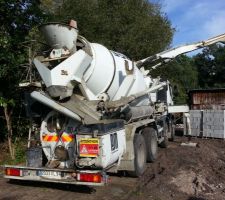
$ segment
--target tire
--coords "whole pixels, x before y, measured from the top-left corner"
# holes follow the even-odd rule
[[[168,137],[169,141],[174,141],[175,137],[175,127],[173,123],[173,121],[171,121],[169,125],[170,136],[169,139]]]
[[[163,135],[164,139],[160,144],[160,147],[165,148],[169,147],[168,146],[168,141],[169,141],[168,137],[169,139],[168,134],[171,134],[167,131],[169,131],[169,128],[167,122],[166,124],[165,122],[163,131],[164,133],[163,132],[164,137]]]
[[[147,158],[147,162],[154,162],[156,160],[158,152],[158,145],[157,138],[157,134],[155,129],[150,127],[146,127],[145,129],[144,127],[143,134],[146,144]]]
[[[141,176],[144,172],[146,168],[146,157],[147,159],[146,144],[143,135],[137,134],[135,134],[133,143],[134,145],[134,157],[135,155],[134,162],[134,166],[135,170],[133,171],[129,171],[128,174],[133,177],[137,177]]]

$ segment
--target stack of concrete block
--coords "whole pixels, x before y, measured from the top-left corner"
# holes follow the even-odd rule
[[[190,115],[191,131],[191,135],[194,136],[199,136],[217,138],[221,138],[225,139],[225,110],[203,110],[205,111],[197,110],[190,110]]]
[[[191,131],[191,135],[194,136],[200,136],[201,128],[201,121],[202,119],[201,110],[190,110],[190,117]]]
[[[225,111],[223,110],[204,110],[203,113],[203,136],[205,137],[222,138],[224,139],[225,137],[225,131],[224,126],[225,120]]]

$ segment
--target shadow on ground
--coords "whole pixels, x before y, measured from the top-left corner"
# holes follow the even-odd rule
[[[93,187],[77,185],[76,186],[75,188],[74,185],[68,184],[53,183],[45,182],[24,181],[18,180],[9,180],[8,182],[9,184],[13,184],[22,186],[26,186],[28,190],[30,186],[31,187],[46,188],[48,188],[55,189],[65,191],[75,192],[88,194],[95,193],[96,191]]]

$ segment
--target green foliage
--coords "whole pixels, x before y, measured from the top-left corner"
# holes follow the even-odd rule
[[[201,53],[200,53],[193,58],[194,62],[195,65],[198,71],[199,84],[201,88],[218,88],[225,87],[225,75],[224,77],[225,71],[225,46],[223,45],[214,45],[207,48]]]
[[[18,87],[20,81],[24,74],[24,68],[21,67],[21,64],[25,63],[27,59],[27,50],[22,43],[27,39],[28,34],[31,28],[32,27],[44,21],[44,16],[41,11],[39,7],[40,2],[35,0],[24,0],[20,1],[16,0],[0,0],[0,64],[0,107],[1,121],[6,125],[4,119],[8,118],[2,113],[4,113],[2,108],[4,108],[5,114],[10,118],[7,125],[8,129],[1,128],[1,140],[8,134],[9,136],[9,126],[12,127],[13,131],[17,131],[18,127],[15,123],[11,124],[12,107],[15,107],[12,118],[13,118],[14,123],[16,118],[19,114],[21,102],[21,98],[20,91]],[[13,135],[14,139],[17,135]]]
[[[30,122],[28,118],[25,118],[20,116],[16,117],[18,116],[14,117],[13,116],[12,123],[12,128],[14,133],[17,133],[15,134],[13,139],[16,140],[18,138],[27,137],[30,124]]]
[[[141,59],[148,56],[163,50],[169,46],[174,32],[168,19],[165,15],[161,13],[160,5],[151,3],[146,0],[65,0],[61,7],[61,12],[55,14],[55,20],[61,20],[67,23],[71,19],[77,20],[80,34],[86,37],[90,42],[97,42],[104,45],[110,49],[126,54],[129,57],[133,59]]]
[[[1,159],[0,161],[0,165],[10,164],[12,165],[24,163],[26,162],[26,148],[27,150],[26,141],[24,140],[20,140],[15,143],[15,159],[11,159],[10,155],[9,154],[5,154],[2,161]]]
[[[60,15],[61,11],[61,7],[64,1],[65,0],[40,0],[40,3],[41,1],[40,7],[44,14],[45,12],[49,17],[50,18],[55,15]]]
[[[24,69],[20,67],[20,64],[24,63],[27,58],[26,50],[21,43],[24,42],[26,36],[29,32],[30,28],[36,24],[42,21],[42,15],[40,10],[38,6],[39,5],[38,1],[34,0],[22,0],[24,1],[10,0],[6,1],[0,0],[0,13],[5,13],[0,16],[0,64],[0,91],[5,98],[10,99],[16,96],[18,97],[16,90],[21,76],[24,72]]]
[[[24,163],[26,160],[26,151],[27,147],[26,146],[26,142],[24,141],[19,141],[21,142],[17,142],[15,146],[15,161],[13,162],[18,163]]]
[[[188,98],[187,94],[188,90],[194,89],[198,89],[203,88],[201,89],[212,88],[225,88],[225,45],[213,45],[204,49],[202,52],[191,58],[184,55],[182,55],[177,58],[172,62],[154,71],[152,71],[152,75],[156,77],[156,76],[161,75],[161,77],[168,79],[172,84],[175,88],[174,92],[176,93],[175,98],[175,103],[178,104],[182,103],[186,103]]]
[[[198,73],[196,68],[193,62],[192,58],[189,57],[185,55],[180,55],[182,56],[177,57],[174,61],[169,63],[166,65],[159,68],[158,68],[150,73],[155,77],[156,77],[160,75],[162,78],[167,79],[170,81],[174,88],[175,97],[174,100],[176,104],[183,104],[187,102],[187,97],[188,99],[187,92],[188,90],[199,87],[198,86]]]
[[[3,143],[6,137],[7,131],[7,129],[5,125],[5,120],[1,115],[0,120],[0,125],[1,123],[0,128],[0,144],[2,141]]]
[[[29,119],[14,115],[13,114],[12,121],[12,129],[14,134],[13,135],[13,141],[15,141],[19,138],[22,138],[27,137],[29,126]],[[2,141],[3,143],[6,138],[8,133],[7,134],[6,122],[3,116],[2,118],[1,116],[0,121],[0,125],[1,123],[0,130],[0,144]]]
[[[12,99],[8,100],[2,97],[0,97],[0,107],[5,107],[10,106],[14,107],[15,105],[15,101]]]

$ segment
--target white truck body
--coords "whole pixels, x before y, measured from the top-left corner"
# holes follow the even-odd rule
[[[52,23],[41,26],[40,29],[52,51],[35,58],[33,62],[41,77],[43,87],[32,92],[31,97],[43,105],[47,106],[50,111],[47,115],[39,117],[44,119],[40,124],[35,123],[31,131],[39,135],[39,139],[34,140],[32,145],[30,134],[28,145],[27,166],[5,166],[5,178],[54,182],[91,185],[101,185],[107,182],[107,171],[115,172],[126,171],[133,176],[140,176],[145,172],[146,162],[153,162],[157,156],[157,146],[167,147],[167,139],[173,139],[174,135],[173,122],[173,117],[168,111],[168,107],[173,110],[172,92],[168,81],[162,81],[149,76],[149,70],[145,70],[143,65],[147,63],[154,63],[153,68],[161,65],[163,60],[168,61],[180,54],[203,47],[216,42],[224,41],[225,35],[219,36],[204,42],[183,46],[166,51],[136,62],[132,61],[122,54],[109,50],[101,44],[91,43],[78,34],[77,28],[66,25]]]

